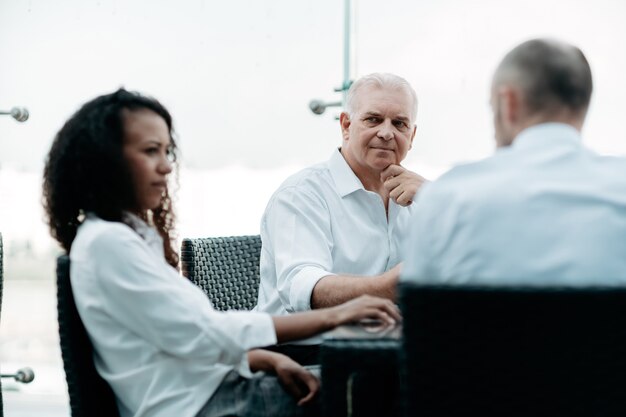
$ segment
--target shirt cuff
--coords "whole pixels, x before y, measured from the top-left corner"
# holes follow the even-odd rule
[[[271,316],[265,313],[242,311],[228,311],[220,314],[224,323],[232,323],[229,327],[233,345],[232,348],[225,351],[222,363],[231,365],[240,375],[250,378],[253,374],[249,367],[247,352],[252,349],[273,345],[277,343],[276,331]]]
[[[242,359],[240,363],[235,369],[238,373],[240,375],[243,377],[248,378],[252,378],[253,374],[249,366],[248,357],[246,353]]]
[[[327,275],[337,275],[317,267],[308,266],[303,268],[295,275],[291,279],[292,283],[289,296],[291,306],[294,310],[290,312],[311,310],[311,298],[313,289],[319,280]]]

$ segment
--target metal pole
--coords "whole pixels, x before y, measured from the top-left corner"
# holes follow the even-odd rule
[[[343,98],[342,102],[345,108],[347,94],[350,84],[350,62],[351,56],[350,51],[351,43],[350,39],[351,31],[351,0],[345,0],[344,33],[344,72],[342,88]]]
[[[343,106],[344,108],[347,100],[347,93],[351,85],[351,75],[350,71],[351,57],[351,51],[352,13],[351,0],[344,0],[344,63],[343,80],[340,87],[334,87],[334,91],[343,93],[341,101],[331,102],[326,102],[322,100],[314,99],[309,102],[309,107],[312,112],[319,115],[323,114],[327,107],[336,107]]]

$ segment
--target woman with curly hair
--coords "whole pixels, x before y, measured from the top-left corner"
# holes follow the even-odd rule
[[[44,174],[44,204],[52,235],[70,255],[72,289],[79,314],[94,346],[94,359],[97,370],[112,388],[122,417],[221,416],[296,416],[315,412],[315,396],[320,384],[314,375],[284,355],[256,348],[308,337],[341,324],[365,318],[373,318],[391,322],[399,319],[397,308],[387,300],[366,296],[336,307],[272,318],[264,313],[241,311],[217,312],[201,289],[179,275],[174,235],[174,216],[168,178],[176,169],[176,148],[170,114],[157,100],[122,89],[88,102],[71,117],[57,134],[47,158]]]

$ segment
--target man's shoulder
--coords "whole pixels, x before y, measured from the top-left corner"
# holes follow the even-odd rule
[[[508,169],[499,157],[492,156],[482,160],[461,164],[452,168],[434,181],[425,185],[418,195],[416,210],[423,214],[428,212],[435,216],[440,216],[443,211],[456,212],[463,209],[471,210],[479,206],[485,208],[493,203],[497,204],[504,192],[511,187],[511,183],[519,183],[518,174],[515,169]]]
[[[431,184],[428,188],[444,190],[452,190],[482,183],[486,181],[498,180],[492,175],[500,170],[501,160],[496,156],[491,156],[479,161],[464,163],[455,166],[443,174]]]
[[[622,156],[612,155],[606,155],[598,154],[593,151],[587,149],[586,151],[594,161],[596,166],[601,168],[605,171],[607,171],[608,176],[615,177],[615,173],[619,172],[626,173],[626,157]],[[618,179],[623,180],[623,175]]]
[[[327,207],[331,201],[335,201],[340,200],[336,187],[327,163],[319,163],[303,169],[289,176],[275,191],[268,202],[266,209],[266,214],[280,202],[297,205],[316,206]]]
[[[329,181],[333,181],[327,162],[321,162],[323,163],[318,163],[305,168],[289,176],[280,186],[276,192],[287,189],[313,190],[317,189],[320,185],[326,185]]]
[[[494,155],[478,161],[458,165],[442,175],[435,181],[426,186],[421,194],[429,201],[440,201],[447,205],[453,202],[468,204],[474,202],[484,206],[495,200],[500,204],[505,200],[505,195],[510,192],[521,194],[520,190],[529,190],[548,177],[553,185],[559,183],[566,187],[568,183],[585,184],[602,184],[607,188],[623,188],[626,184],[626,158],[622,157],[599,155],[589,149],[583,148],[567,157],[560,156],[556,158],[550,156],[539,158],[532,155],[523,159],[513,148],[499,149]],[[555,175],[555,171],[559,171],[559,175]],[[510,197],[509,201],[517,201]]]

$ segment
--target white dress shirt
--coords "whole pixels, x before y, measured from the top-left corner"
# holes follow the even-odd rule
[[[260,266],[261,278],[257,309],[276,315],[309,310],[313,288],[320,279],[328,275],[343,274],[371,276],[381,274],[401,262],[400,254],[401,242],[405,234],[411,208],[401,207],[390,200],[387,215],[383,200],[379,194],[366,190],[338,150],[334,150],[329,161],[308,168],[288,178],[271,197],[262,219],[261,226],[262,248]]]
[[[90,214],[80,228],[71,248],[71,282],[78,311],[94,346],[94,360],[98,372],[111,386],[115,394],[122,417],[175,417],[194,416],[214,393],[228,372],[234,369],[244,376],[250,376],[246,353],[249,349],[276,343],[276,336],[271,317],[266,314],[250,312],[216,312],[204,292],[166,263],[163,254],[162,240],[155,230],[134,215],[129,217],[135,230],[123,223],[104,221]]]
[[[626,285],[626,158],[600,156],[582,146],[579,132],[569,125],[550,123],[529,128],[521,132],[510,147],[499,149],[493,156],[482,161],[454,168],[438,180],[424,187],[418,199],[401,279],[426,283],[583,286],[588,285]]]

